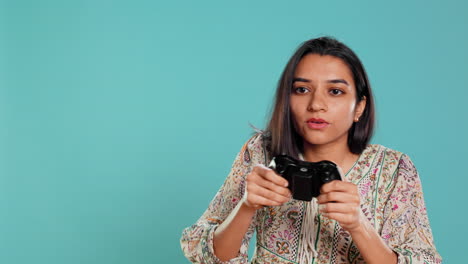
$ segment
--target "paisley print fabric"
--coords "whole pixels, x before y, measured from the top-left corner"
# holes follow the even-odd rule
[[[305,202],[292,199],[281,206],[265,207],[257,211],[244,238],[238,256],[228,261],[220,261],[215,255],[213,249],[213,234],[216,229],[227,217],[244,195],[246,176],[256,164],[269,164],[269,155],[265,151],[266,138],[258,132],[248,140],[237,155],[227,178],[203,214],[195,224],[184,229],[180,240],[182,249],[186,257],[193,263],[216,264],[241,264],[249,262],[247,253],[250,239],[255,231],[257,235],[257,243],[250,264],[298,264],[298,250],[301,244],[301,233],[306,206]],[[345,180],[357,184],[360,195],[362,211],[389,247],[398,254],[398,263],[441,263],[442,259],[435,248],[423,197],[421,182],[416,169],[408,155],[377,144],[369,144],[345,176]],[[316,213],[311,227],[315,236],[315,249],[318,254],[311,263],[323,264],[328,263],[365,263],[349,233],[340,227],[338,223]]]

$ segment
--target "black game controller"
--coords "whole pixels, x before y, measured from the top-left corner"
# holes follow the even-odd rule
[[[323,184],[336,180],[342,180],[340,170],[335,163],[325,160],[318,162],[309,162],[295,159],[286,155],[278,155],[272,159],[268,167],[275,170],[280,175],[286,179],[289,183],[288,187],[296,200],[311,201],[313,197],[317,197],[320,193],[320,189]]]

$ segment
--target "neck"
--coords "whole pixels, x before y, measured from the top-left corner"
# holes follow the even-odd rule
[[[337,164],[342,168],[348,162],[356,159],[360,155],[354,154],[350,151],[346,141],[345,142],[341,141],[342,142],[335,142],[328,144],[323,144],[319,145],[309,144],[308,142],[304,142],[304,159],[311,162],[316,162],[324,160],[328,160],[333,162]]]

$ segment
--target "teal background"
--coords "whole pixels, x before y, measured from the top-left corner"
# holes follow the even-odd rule
[[[228,174],[235,156],[251,133],[248,122],[263,128],[270,108],[277,80],[288,58],[302,41],[325,34],[334,36],[348,45],[359,55],[367,70],[375,93],[378,121],[377,130],[373,141],[409,154],[420,172],[429,216],[437,248],[447,263],[461,263],[465,260],[467,184],[466,159],[468,126],[467,117],[468,3],[463,1],[304,1],[109,1],[99,0],[77,1],[39,1],[7,0],[0,4],[0,262],[12,264],[35,263],[188,263],[181,251],[179,241],[183,228],[194,223],[203,212]]]

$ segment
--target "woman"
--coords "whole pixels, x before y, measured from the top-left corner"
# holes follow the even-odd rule
[[[268,127],[265,131],[258,130],[244,145],[237,156],[227,179],[197,223],[185,229],[181,239],[182,248],[187,258],[194,263],[247,263],[248,244],[253,232],[257,231],[257,246],[251,263],[441,263],[441,258],[435,248],[424,203],[421,184],[417,171],[407,154],[376,144],[368,144],[374,128],[374,104],[370,85],[364,68],[355,53],[342,43],[330,37],[322,37],[304,42],[290,59],[283,72],[278,85],[275,104]],[[308,202],[292,199],[286,180],[267,167],[272,157],[282,153],[310,162],[331,160],[341,168],[343,181],[333,181],[323,185],[319,196]]]

